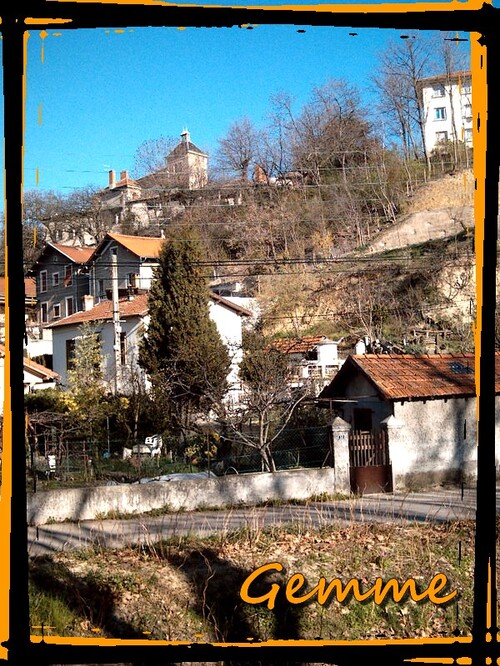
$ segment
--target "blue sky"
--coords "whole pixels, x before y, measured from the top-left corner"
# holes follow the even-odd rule
[[[160,137],[178,137],[184,128],[189,129],[194,144],[213,155],[219,138],[223,137],[233,122],[247,116],[258,126],[264,124],[270,109],[270,97],[283,89],[296,99],[297,109],[307,100],[313,87],[321,85],[331,78],[344,78],[359,87],[370,104],[370,80],[379,53],[386,46],[388,39],[398,39],[401,32],[306,26],[301,34],[301,26],[256,26],[253,30],[234,28],[133,28],[117,31],[110,29],[67,31],[50,30],[43,40],[36,31],[29,36],[28,51],[25,150],[25,189],[57,190],[65,193],[88,184],[106,187],[108,170],[132,170],[135,151],[143,141]]]
[[[135,151],[143,141],[160,137],[178,137],[184,128],[189,129],[193,142],[214,156],[218,139],[224,136],[232,122],[248,116],[258,125],[263,125],[270,110],[270,96],[283,89],[295,98],[297,110],[307,99],[313,86],[321,85],[331,78],[343,77],[360,88],[369,107],[371,101],[369,79],[374,70],[378,53],[385,48],[388,39],[399,39],[399,31],[357,30],[357,37],[349,36],[353,29],[304,26],[305,32],[298,32],[301,26],[276,26],[257,26],[253,29],[131,28],[123,30],[50,30],[44,40],[33,30],[28,41],[28,54],[25,147],[25,189],[55,190],[65,193],[87,185],[106,186],[108,170],[132,170]],[[261,0],[260,5],[285,3]],[[216,4],[230,4],[229,0],[221,0]]]

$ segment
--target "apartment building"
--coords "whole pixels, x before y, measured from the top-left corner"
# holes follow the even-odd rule
[[[456,141],[463,142],[467,147],[472,147],[473,122],[472,111],[472,81],[471,72],[467,71],[453,73],[449,75],[445,74],[425,78],[420,81],[422,100],[424,112],[424,133],[426,150],[429,155],[442,144],[448,141]]]

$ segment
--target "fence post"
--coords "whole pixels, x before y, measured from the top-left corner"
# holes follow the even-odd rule
[[[331,426],[332,434],[332,442],[334,463],[335,475],[335,491],[342,492],[350,492],[349,452],[349,433],[351,425],[338,416],[333,421]]]
[[[405,444],[404,424],[392,415],[381,421],[381,428],[386,430],[388,441],[388,449],[390,461],[392,467],[393,483],[394,487],[404,478],[406,470],[408,466],[408,455]]]

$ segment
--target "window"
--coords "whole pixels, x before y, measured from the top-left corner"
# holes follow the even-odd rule
[[[105,298],[105,292],[104,281],[103,279],[99,279],[98,282],[98,294],[99,298]]]
[[[48,321],[48,303],[44,302],[45,303],[41,303],[40,310],[40,315],[41,323],[47,323]]]
[[[127,337],[126,332],[121,331],[120,334],[120,361],[122,366],[126,365],[127,347]]]
[[[73,276],[72,265],[66,265],[65,268],[65,276],[64,283],[65,287],[71,286],[73,281]]]
[[[47,275],[47,271],[45,270],[40,272],[40,292],[46,292],[48,287]]]
[[[446,131],[439,131],[441,132],[436,132],[436,142],[443,142],[448,140],[448,132]]]
[[[470,104],[465,104],[463,108],[463,116],[464,120],[472,120],[472,105]]]
[[[58,303],[53,305],[53,317],[54,319],[62,317],[61,316],[61,307],[60,303]]]
[[[75,339],[71,339],[66,341],[66,368],[69,369],[72,367],[75,355],[75,351],[76,341]]]
[[[66,316],[71,316],[74,312],[74,301],[73,297],[67,297],[66,300]]]
[[[81,336],[77,336],[76,338],[70,339],[66,341],[66,366],[67,370],[71,370],[74,365],[75,355],[76,357],[76,348],[77,342],[85,338]],[[101,339],[98,333],[93,333],[86,337],[94,338],[101,345]],[[101,366],[101,359],[96,360],[94,367],[98,370]]]
[[[135,273],[128,273],[127,276],[127,287],[135,288],[137,287],[137,283],[138,275]]]
[[[443,85],[441,84],[437,84],[432,86],[432,96],[435,97],[444,97],[445,95],[445,90]]]
[[[57,287],[59,284],[60,275],[59,272],[56,272],[52,274],[52,285],[53,287]]]
[[[435,120],[446,120],[446,108],[444,107],[439,107],[435,108]]]
[[[472,143],[473,136],[473,132],[472,128],[468,128],[464,130],[464,139],[465,143],[470,144]]]
[[[462,94],[466,95],[470,95],[471,93],[471,82],[466,82],[462,84],[461,89]]]

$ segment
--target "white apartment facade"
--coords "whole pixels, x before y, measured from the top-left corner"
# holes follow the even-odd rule
[[[449,141],[459,141],[472,148],[473,125],[472,108],[472,77],[469,71],[451,73],[425,78],[420,81],[422,99],[424,114],[424,135],[426,151],[429,156],[442,143]]]

